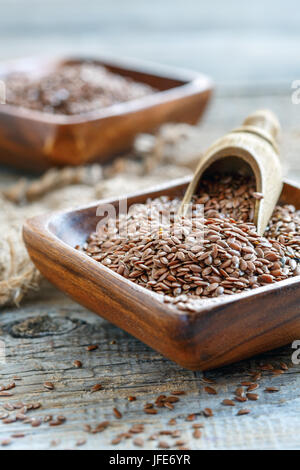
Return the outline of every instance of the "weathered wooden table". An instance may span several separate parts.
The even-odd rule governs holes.
[[[118,444],[111,443],[120,433],[124,433],[135,423],[144,423],[144,433],[137,435],[144,440],[144,448],[156,449],[162,440],[173,448],[179,439],[190,449],[300,449],[300,366],[291,364],[292,349],[290,345],[283,348],[223,369],[208,372],[206,376],[215,380],[216,395],[208,395],[202,373],[187,371],[166,359],[139,341],[68,299],[54,288],[45,283],[35,300],[28,300],[19,308],[5,308],[0,314],[0,337],[6,352],[6,363],[0,363],[0,384],[16,383],[12,397],[0,397],[0,415],[4,404],[21,402],[32,403],[41,402],[41,408],[27,412],[29,417],[64,416],[67,420],[59,426],[51,426],[46,422],[35,428],[21,420],[7,424],[0,420],[0,442],[10,437],[9,449],[71,449],[75,448],[88,449],[138,449],[132,438],[123,440]],[[284,129],[284,155],[288,157],[290,177],[299,181],[300,169],[298,156],[300,148],[299,107],[292,105],[290,96],[285,90],[260,89],[241,90],[217,96],[201,128],[204,145],[237,124],[248,112],[261,107],[270,107],[279,113]],[[277,370],[283,361],[290,368],[281,375],[273,375],[272,371],[263,371],[259,384],[257,401],[237,402],[234,407],[221,405],[224,398],[234,398],[234,391],[242,381],[251,381],[250,371],[260,370],[260,364],[271,364]],[[170,393],[178,389],[186,391],[172,409],[159,408],[157,415],[145,414],[144,405],[155,400],[158,395]],[[109,425],[98,433],[87,433],[86,424],[94,428],[103,421],[109,421]],[[163,434],[148,440],[153,434],[166,431],[181,430],[181,438]],[[201,438],[193,437],[195,422],[204,424]],[[215,415],[206,419],[201,411],[209,406]],[[277,393],[268,393],[263,390],[271,386],[280,387]],[[251,411],[248,415],[238,416],[237,411],[247,408]],[[52,382],[56,388],[51,390],[44,388],[44,382]],[[91,392],[91,387],[98,383],[102,384],[102,390]],[[116,407],[124,416],[119,420],[112,411]],[[86,346],[97,343],[98,349],[87,351]],[[14,173],[7,173],[2,179],[15,179]],[[82,362],[81,369],[74,366],[74,359]],[[185,420],[189,414],[196,414],[194,421]],[[176,425],[167,424],[171,418],[176,418]],[[136,396],[136,401],[129,401],[128,396]],[[24,433],[24,438],[10,436]],[[7,411],[13,416],[20,411]],[[22,380],[14,380],[14,375]]]

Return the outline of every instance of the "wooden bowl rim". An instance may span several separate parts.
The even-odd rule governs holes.
[[[136,59],[127,59],[100,55],[94,58],[81,56],[63,55],[51,56],[35,56],[0,62],[0,79],[9,73],[14,71],[23,70],[21,66],[26,63],[34,65],[35,67],[42,66],[46,64],[55,66],[67,62],[85,62],[90,60],[105,66],[115,66],[125,71],[127,70],[176,81],[182,81],[181,85],[136,99],[125,102],[112,105],[105,108],[81,114],[71,115],[52,114],[8,104],[0,104],[0,114],[20,118],[52,125],[66,126],[94,122],[99,120],[116,116],[120,116],[147,108],[153,107],[162,103],[166,103],[181,97],[191,96],[196,93],[201,93],[213,90],[214,86],[211,78],[205,74],[187,69],[183,69],[165,65],[157,64],[153,62]]]

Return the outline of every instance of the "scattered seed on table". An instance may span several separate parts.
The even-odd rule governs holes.
[[[234,404],[233,400],[228,399],[224,399],[222,402],[223,405],[228,406],[235,406],[235,402]]]
[[[209,408],[205,408],[203,411],[204,416],[208,418],[208,417],[212,417],[213,415],[213,411]]]
[[[120,419],[122,418],[122,414],[117,408],[113,408],[113,412],[116,418]]]
[[[0,397],[10,397],[14,395],[12,392],[6,391],[1,391],[0,393]]]
[[[242,387],[238,387],[235,391],[235,395],[238,397],[243,397],[245,393],[244,389]]]
[[[196,419],[196,415],[194,413],[192,414],[191,414],[186,417],[186,421],[194,421]]]
[[[66,418],[65,417],[60,415],[59,417],[58,415],[56,419],[51,419],[53,420],[49,421],[49,426],[59,426],[63,424],[66,420]]]
[[[52,415],[48,415],[44,416],[43,420],[45,424],[46,423],[52,421],[53,417]]]
[[[286,370],[290,370],[289,369],[286,363],[282,362],[281,361],[280,366],[282,369],[288,371]]]
[[[45,382],[44,385],[45,388],[50,390],[54,390],[55,387],[53,383],[51,382]]]
[[[59,445],[60,444],[60,440],[53,440],[50,442],[50,446],[55,447]]]
[[[98,349],[98,345],[94,344],[96,345],[90,345],[86,347],[86,350],[90,352],[95,350]]]
[[[171,392],[171,395],[185,395],[186,392],[182,390],[175,390]]]
[[[260,380],[262,378],[262,374],[259,372],[254,372],[252,377],[254,382]]]
[[[0,442],[1,446],[6,446],[10,445],[12,441],[9,439],[5,439]]]
[[[215,380],[209,378],[205,376],[203,376],[202,379],[203,381],[210,384],[214,384],[216,383]]]
[[[255,393],[247,393],[246,395],[249,400],[252,401],[257,401],[259,399],[259,395]]]
[[[115,438],[111,441],[112,446],[113,445],[118,445],[121,441],[122,439],[119,437]]]
[[[275,369],[271,371],[272,375],[275,375],[276,376],[284,374],[284,370],[280,369]]]
[[[258,387],[259,389],[259,384],[252,384],[248,386],[247,391],[250,392],[256,390]]]
[[[139,438],[135,438],[133,441],[133,444],[136,446],[142,447],[144,446],[144,442],[143,439]]]
[[[174,431],[167,430],[163,430],[158,433],[161,435],[172,435]]]
[[[272,387],[274,386],[265,388],[265,390],[263,391],[270,393],[280,392],[278,391],[281,390],[277,387]]]
[[[3,406],[4,409],[8,411],[12,411],[14,410],[14,406],[10,403],[5,403]]]
[[[153,403],[147,403],[144,405],[144,409],[149,409],[153,408],[154,404],[153,406]]]
[[[235,401],[241,402],[242,403],[247,401],[248,400],[246,396],[241,396],[243,397],[236,396],[235,399]]]
[[[144,412],[147,414],[156,415],[158,412],[156,409],[152,408],[148,409],[144,409]]]
[[[180,447],[185,445],[187,443],[183,440],[177,440],[175,443],[175,445]]]
[[[209,394],[213,395],[217,395],[217,392],[213,387],[207,386],[203,388],[205,389],[204,390]]]
[[[73,365],[77,368],[81,368],[82,366],[82,362],[78,360],[75,360],[73,363]]]
[[[129,433],[138,434],[144,431],[144,425],[142,424],[135,424],[129,429]]]
[[[200,430],[201,429],[195,429],[193,433],[193,437],[197,439],[201,438],[202,434]]]
[[[93,431],[92,429],[92,433],[97,433],[102,432],[109,426],[110,422],[108,421],[102,421],[104,422],[100,422],[94,429]]]
[[[9,384],[0,386],[0,391],[8,391],[14,388],[16,387],[14,386],[16,386],[14,382],[10,383]]]
[[[91,387],[91,392],[93,393],[98,391],[102,389],[102,385],[98,383]]]
[[[165,441],[160,441],[158,444],[158,446],[159,448],[168,449],[170,448],[170,445]]]
[[[173,426],[177,424],[177,423],[176,419],[173,418],[169,420],[168,423],[170,426]]]
[[[21,433],[14,433],[16,434],[12,434],[11,437],[14,438],[24,438],[25,436],[25,434]]]
[[[85,440],[87,439],[82,438],[84,439],[81,439],[77,440],[76,445],[77,447],[85,445],[87,441]]]
[[[24,421],[26,419],[26,415],[22,413],[17,413],[15,417],[16,417],[16,420],[20,421]]]
[[[16,418],[14,417],[9,417],[4,419],[3,418],[2,423],[6,424],[10,424],[16,422]]]
[[[172,403],[166,402],[164,403],[164,407],[169,408],[167,409],[173,410],[174,409],[174,405],[170,404]]]
[[[199,429],[204,428],[204,424],[200,423],[194,423],[193,425],[192,423],[192,428],[197,429]]]
[[[31,426],[34,427],[39,427],[41,424],[41,420],[39,419],[32,419],[31,422]]]
[[[237,416],[240,416],[249,414],[251,411],[248,409],[242,409],[238,411]]]
[[[176,403],[181,400],[176,396],[170,396],[166,398],[166,402],[171,403]]]
[[[272,364],[264,364],[260,366],[260,369],[264,371],[269,371],[274,369],[274,368]]]
[[[131,401],[136,401],[136,397],[134,396],[129,396],[128,399],[128,401],[133,402]]]

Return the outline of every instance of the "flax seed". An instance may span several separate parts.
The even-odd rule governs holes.
[[[93,393],[98,391],[102,389],[102,385],[98,383],[91,387],[91,392]]]
[[[129,396],[128,399],[128,401],[133,402],[131,401],[136,401],[136,397],[134,396]]]
[[[135,438],[133,441],[133,443],[135,446],[142,447],[144,446],[144,442],[143,439],[139,438]]]
[[[252,384],[248,386],[247,391],[250,392],[256,390],[258,387],[259,389],[259,384]]]
[[[73,363],[73,365],[77,368],[81,368],[82,366],[82,362],[78,360],[75,360]]]
[[[1,441],[0,444],[2,446],[6,446],[10,445],[12,441],[9,439],[5,439]]]
[[[195,429],[193,433],[193,437],[197,439],[201,438],[202,434],[200,430],[199,429]]]
[[[53,383],[51,382],[45,382],[44,385],[45,388],[50,390],[54,390],[55,387]]]
[[[238,411],[237,416],[240,416],[249,414],[251,411],[248,409],[242,409]]]
[[[235,404],[232,400],[228,399],[224,399],[222,402],[223,405],[228,406],[235,406]]]
[[[204,416],[207,417],[212,417],[213,415],[213,411],[209,408],[205,408],[203,411]]]
[[[272,386],[270,387],[265,388],[265,390],[263,391],[270,393],[280,392],[278,391],[281,390],[277,387]]]
[[[206,386],[204,389],[207,393],[213,395],[217,395],[217,391],[212,387]]]
[[[122,418],[122,414],[117,408],[113,408],[113,412],[114,414],[117,419],[121,419]]]
[[[165,441],[161,441],[158,443],[158,447],[164,449],[169,449],[170,447],[170,445]]]
[[[144,411],[147,415],[148,414],[154,415],[158,413],[159,412],[155,409],[153,408],[151,409],[144,409]]]
[[[96,345],[90,345],[86,347],[86,350],[90,352],[98,349],[98,345],[94,344]]]
[[[186,417],[186,421],[194,421],[196,419],[196,415],[194,413],[192,414],[191,414]]]
[[[76,445],[77,447],[82,446],[86,444],[86,439],[80,439],[76,441]]]
[[[173,418],[169,420],[168,424],[171,426],[173,426],[177,424],[177,423],[176,419]]]
[[[257,401],[259,397],[259,395],[254,393],[247,393],[246,395],[249,400],[253,401]]]

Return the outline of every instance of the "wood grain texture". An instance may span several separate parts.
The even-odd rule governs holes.
[[[0,398],[0,405],[23,400],[27,402],[40,401],[43,408],[27,414],[33,417],[63,414],[68,419],[63,426],[51,427],[46,423],[35,429],[21,422],[5,425],[0,420],[0,442],[15,432],[24,432],[25,438],[13,439],[8,449],[73,449],[78,439],[86,438],[87,443],[79,449],[136,449],[131,440],[125,440],[115,447],[110,443],[117,434],[127,431],[134,423],[145,423],[145,432],[141,435],[145,441],[145,448],[156,449],[158,441],[149,441],[148,437],[155,432],[167,429],[180,429],[188,447],[194,449],[300,449],[299,430],[300,402],[299,397],[299,378],[300,366],[291,366],[291,355],[293,351],[290,346],[205,374],[210,378],[215,379],[218,396],[207,395],[202,373],[189,371],[168,360],[125,332],[71,301],[51,287],[45,284],[40,297],[25,304],[22,309],[6,309],[1,315],[1,340],[5,341],[7,365],[0,364],[0,383],[9,383],[15,374],[22,378],[16,385],[13,398]],[[261,396],[257,402],[237,403],[235,407],[226,407],[221,404],[224,398],[233,398],[236,387],[243,381],[251,380],[248,370],[258,370],[261,363],[271,363],[276,367],[283,361],[291,367],[284,375],[272,378],[270,372],[264,372],[259,389],[255,391]],[[161,393],[169,394],[174,389],[185,389],[186,393],[175,406],[174,410],[160,409],[157,416],[146,415],[143,411],[144,404],[153,401]],[[109,420],[112,424],[101,434],[87,434],[84,430],[84,424],[95,425],[104,420]],[[196,412],[196,421],[204,424],[201,440],[193,438],[192,423],[186,421],[187,415]],[[214,412],[214,417],[206,419],[199,412],[209,406]],[[280,392],[271,395],[264,392],[265,386],[279,386]],[[103,383],[103,390],[96,393],[90,393],[90,388],[97,382]],[[116,406],[123,414],[123,419],[117,420],[111,410]],[[236,416],[238,409],[251,408],[249,416]],[[53,382],[56,390],[48,391],[42,386],[45,381]],[[86,352],[86,345],[98,344],[99,348],[92,352]],[[48,323],[44,336],[37,337],[46,319]],[[75,359],[82,361],[83,367],[79,370],[72,365]],[[170,418],[177,418],[177,425],[172,427],[167,424]],[[171,445],[174,440],[165,435],[158,439],[166,441]],[[134,403],[127,400],[129,394],[138,397]],[[28,327],[29,318],[35,318],[35,326]],[[58,440],[58,447],[51,447],[51,440]],[[24,337],[16,337],[16,331],[23,331]],[[50,322],[58,324],[53,329]]]
[[[141,98],[83,114],[71,116],[50,114],[6,104],[0,104],[0,163],[34,171],[43,170],[51,166],[80,165],[97,161],[104,162],[118,153],[129,150],[136,135],[143,132],[152,132],[165,122],[186,122],[195,124],[203,113],[211,95],[212,85],[207,77],[197,73],[150,65],[123,60],[95,59],[92,63],[104,65],[110,71],[151,86],[159,91]],[[61,58],[53,59],[33,59],[27,58],[0,64],[0,77],[3,81],[12,72],[25,72],[29,74],[41,75],[58,70],[65,65],[80,64],[84,59]]]
[[[197,313],[182,312],[174,306],[163,303],[161,296],[139,286],[92,259],[74,247],[85,242],[90,233],[94,231],[101,218],[96,215],[97,209],[103,207],[102,213],[106,214],[105,204],[111,204],[118,208],[120,199],[104,201],[78,210],[35,217],[24,224],[24,242],[32,260],[41,273],[51,282],[81,304],[132,334],[161,353],[184,367],[194,370],[206,370],[225,365],[267,350],[284,345],[300,336],[300,278],[296,277],[233,296],[225,296],[213,302],[203,302]],[[169,183],[154,190],[133,195],[127,199],[127,206],[143,203],[149,198],[154,198],[162,195],[182,197],[190,178],[181,183]],[[286,183],[283,189],[283,199],[300,209],[300,189]]]

